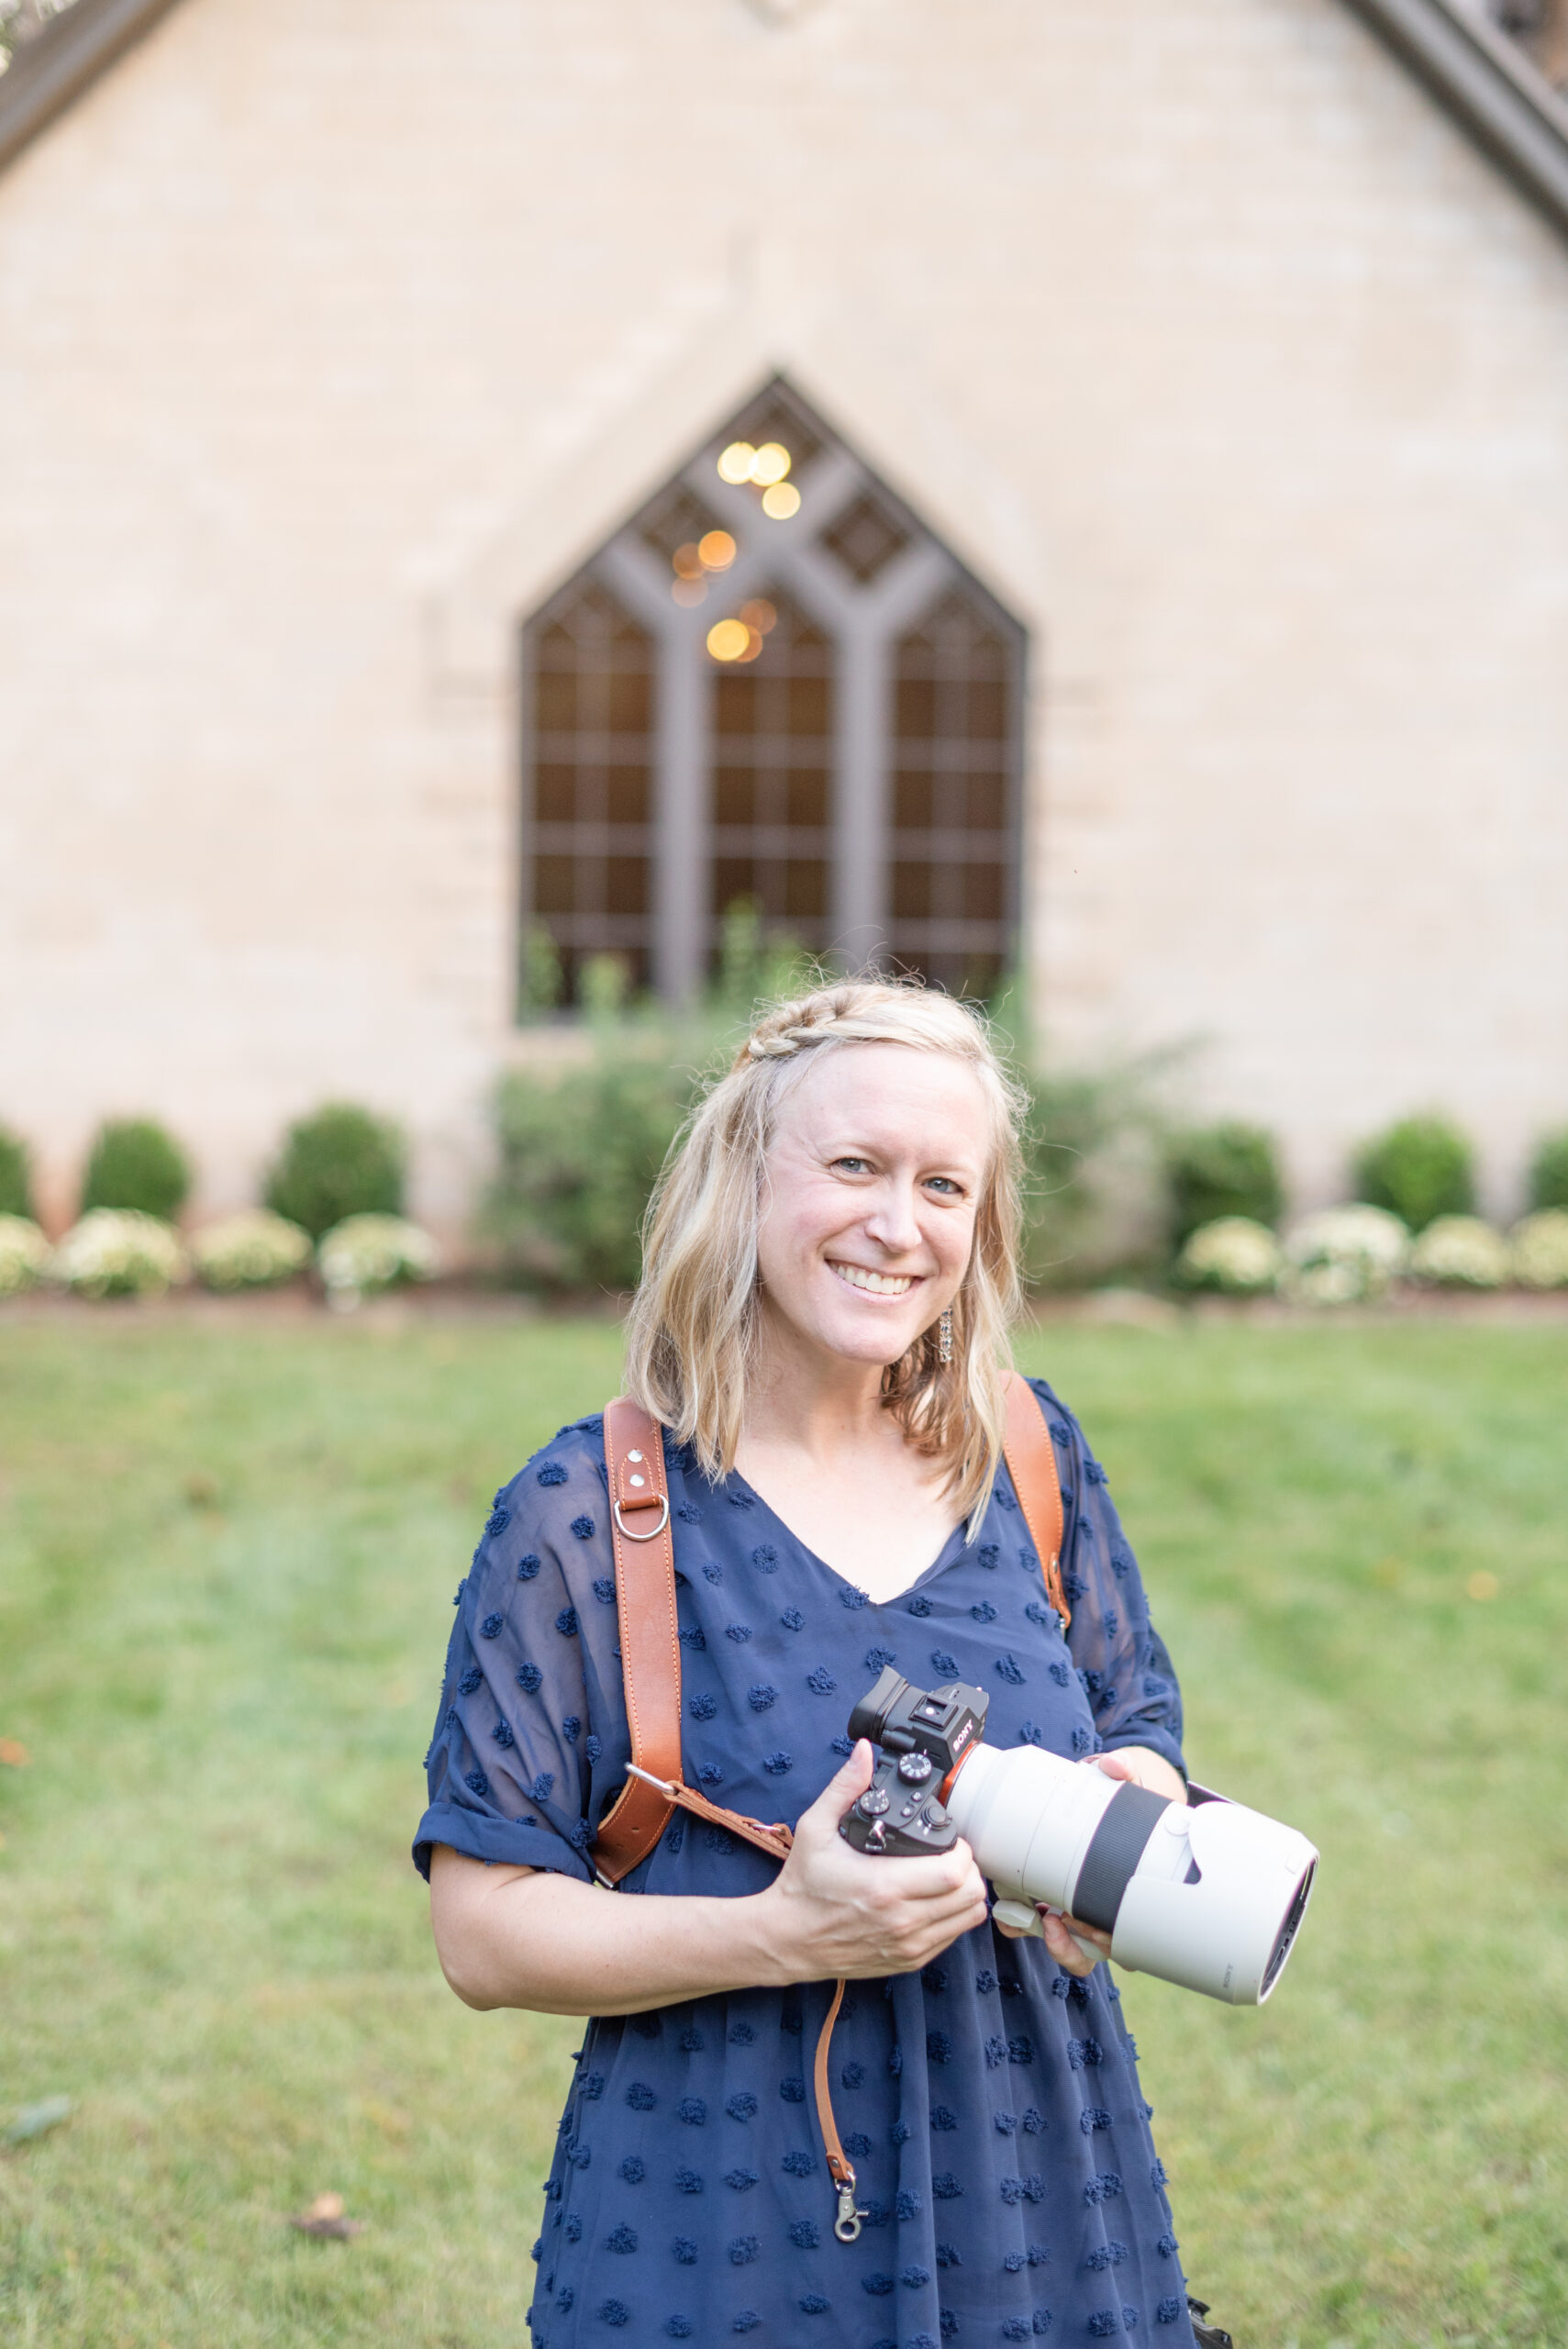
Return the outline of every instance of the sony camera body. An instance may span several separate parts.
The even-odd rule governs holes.
[[[851,1739],[866,1738],[881,1749],[873,1780],[840,1822],[840,1835],[857,1848],[880,1856],[929,1855],[948,1851],[962,1832],[940,1799],[940,1790],[983,1736],[989,1698],[980,1688],[955,1683],[930,1692],[915,1687],[889,1666],[851,1714],[848,1727]]]
[[[876,1775],[840,1825],[844,1840],[873,1855],[908,1856],[945,1852],[962,1835],[995,1889],[997,1920],[1023,1932],[1040,1932],[1039,1902],[1108,1933],[1115,1961],[1234,2005],[1262,2004],[1279,1978],[1304,1915],[1319,1856],[1305,1837],[1287,1826],[1195,1786],[1185,1804],[1028,1745],[1005,1751],[983,1742],[989,1698],[979,1687],[955,1682],[928,1692],[914,1687],[890,1665],[851,1713],[848,1732],[880,1748]]]

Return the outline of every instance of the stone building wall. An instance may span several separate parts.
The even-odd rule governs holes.
[[[509,1050],[517,770],[512,679],[517,623],[760,376],[783,365],[1033,630],[1029,946],[1045,1025],[1064,1053],[1189,1041],[1195,1099],[1276,1125],[1304,1197],[1332,1192],[1347,1141],[1406,1107],[1445,1103],[1481,1134],[1499,1208],[1535,1130],[1568,1109],[1568,249],[1335,0],[820,0],[785,23],[729,0],[184,0],[0,179],[0,1113],[39,1144],[58,1215],[90,1126],[106,1110],[156,1110],[195,1146],[208,1206],[243,1198],[284,1119],[333,1092],[395,1109],[417,1137],[417,1205],[455,1230],[483,1160],[484,1093]]]

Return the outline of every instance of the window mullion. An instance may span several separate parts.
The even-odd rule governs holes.
[[[711,854],[712,681],[701,638],[693,627],[666,624],[660,628],[654,755],[653,974],[656,991],[667,1002],[684,1005],[695,998],[705,973],[710,922],[708,883]]]
[[[885,949],[889,904],[890,780],[888,756],[892,733],[890,638],[879,620],[857,615],[844,622],[839,633],[836,685],[835,764],[833,804],[832,932],[835,949],[851,970],[879,958]]]

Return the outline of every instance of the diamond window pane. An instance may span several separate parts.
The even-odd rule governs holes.
[[[882,501],[868,492],[856,498],[823,533],[822,542],[838,560],[862,584],[872,583],[893,559],[909,544],[909,537]]]
[[[677,482],[651,502],[634,526],[646,546],[673,568],[676,555],[684,549],[699,543],[705,536],[721,528],[718,518],[711,507],[684,483]]]
[[[771,386],[760,397],[742,409],[722,436],[723,442],[744,439],[757,448],[773,441],[785,448],[791,456],[791,478],[806,470],[827,443],[825,431],[804,403],[783,383]]]

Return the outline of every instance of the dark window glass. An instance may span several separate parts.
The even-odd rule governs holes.
[[[776,588],[746,607],[767,618],[766,632],[753,631],[754,653],[740,662],[713,667],[712,913],[717,920],[738,897],[755,899],[765,928],[786,931],[813,952],[827,950],[831,842],[828,828],[833,725],[833,650],[828,638]]]
[[[654,650],[651,640],[601,583],[581,578],[557,598],[528,631],[527,649],[534,719],[525,842],[525,922],[542,919],[557,946],[568,996],[575,993],[578,970],[587,956],[608,952],[621,959],[633,989],[646,987],[651,978],[651,799]]]
[[[1010,818],[1018,684],[1018,651],[1002,629],[964,594],[954,590],[897,643],[895,675],[892,816],[891,950],[896,963],[953,991],[984,995],[996,987],[1009,957],[1016,896],[1016,847]]]

